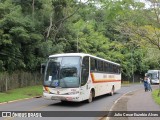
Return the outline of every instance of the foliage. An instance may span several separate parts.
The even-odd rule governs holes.
[[[160,100],[158,95],[157,97],[159,90],[157,89],[152,92],[152,96],[155,102],[159,105],[160,105]]]
[[[121,64],[123,75],[130,78],[133,73],[143,73],[150,68],[154,69],[155,68],[159,69],[160,65],[159,57],[159,52],[156,52],[157,55],[153,55],[148,49],[154,46],[154,50],[159,49],[159,34],[160,30],[159,21],[159,17],[156,13],[160,10],[156,6],[146,9],[144,3],[136,2],[133,0],[109,0],[105,1],[99,0],[89,0],[85,2],[78,0],[24,0],[26,1],[18,0],[0,0],[0,71],[6,71],[11,73],[17,70],[30,71],[34,72],[39,70],[41,63],[45,61],[47,57],[51,54],[67,52],[80,52],[89,53]],[[153,6],[154,1],[151,1]]]

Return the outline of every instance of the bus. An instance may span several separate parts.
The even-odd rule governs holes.
[[[121,77],[120,64],[94,56],[89,54],[81,53],[63,53],[65,54],[60,54],[50,55],[48,59],[48,61],[45,68],[44,80],[43,89],[43,96],[45,99],[54,100],[65,101],[78,102],[86,100],[88,103],[92,102],[93,98],[94,98],[101,95],[108,94],[113,95],[115,91],[119,90],[121,87]]]
[[[151,80],[151,84],[159,84],[160,82],[160,70],[149,70],[148,69],[147,74],[150,78]]]

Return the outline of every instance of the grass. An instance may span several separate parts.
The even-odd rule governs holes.
[[[0,91],[0,103],[2,102],[6,102],[14,100],[22,99],[36,96],[41,96],[42,94],[42,86],[29,86],[29,87],[14,89],[15,90],[10,90],[6,92],[1,93]]]
[[[158,94],[159,90],[157,89],[152,92],[153,99],[154,99],[156,103],[160,105],[160,96],[158,96]]]

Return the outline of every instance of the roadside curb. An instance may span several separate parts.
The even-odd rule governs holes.
[[[10,103],[16,102],[24,100],[26,100],[34,98],[41,98],[43,96],[36,96],[32,97],[26,98],[14,100],[5,102],[0,102],[0,105]]]

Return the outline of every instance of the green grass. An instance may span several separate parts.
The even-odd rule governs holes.
[[[42,86],[29,86],[31,87],[20,88],[12,90],[6,91],[8,92],[2,92],[4,93],[0,92],[0,103],[2,102],[6,102],[14,100],[22,99],[31,97],[38,96],[42,95]]]
[[[152,93],[153,99],[154,99],[156,103],[160,105],[160,96],[158,96],[158,94],[159,90],[157,89],[158,90],[154,90]]]

